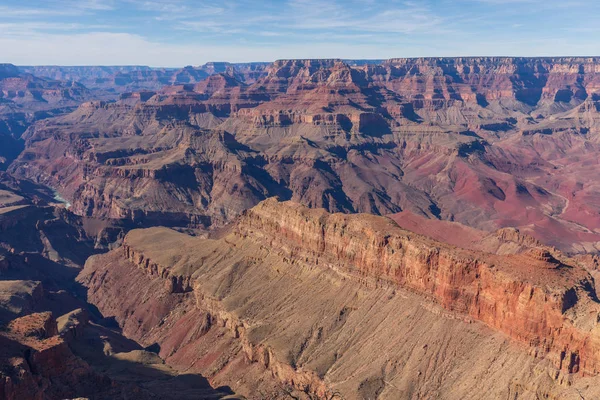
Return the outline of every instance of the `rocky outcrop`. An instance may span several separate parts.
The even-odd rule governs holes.
[[[564,314],[579,302],[591,307],[590,312],[598,313],[600,309],[596,304],[596,296],[592,278],[583,270],[577,271],[553,258],[547,250],[532,250],[524,255],[497,257],[470,254],[436,244],[424,242],[396,229],[390,222],[363,215],[353,219],[340,215],[327,216],[318,211],[313,213],[270,200],[248,211],[240,225],[240,234],[249,237],[263,236],[267,245],[288,250],[288,256],[316,264],[325,263],[359,278],[369,285],[390,284],[411,288],[434,298],[446,308],[465,313],[526,343],[549,353],[558,366],[572,372],[595,374],[600,373],[600,359],[595,358],[600,341],[592,331],[579,331],[576,327],[581,321],[565,319]]]
[[[36,76],[22,73],[18,68],[12,66],[12,68],[4,67],[4,73],[0,72],[0,96],[3,100],[17,104],[27,104],[37,110],[45,110],[50,108],[45,103],[62,103],[62,107],[77,105],[81,100],[90,94],[88,89],[84,86],[75,82],[69,82],[40,78]]]
[[[68,82],[37,77],[23,72],[13,65],[3,63],[0,67],[0,170],[4,170],[19,154],[23,149],[23,143],[20,138],[24,131],[35,121],[73,111],[80,103],[89,98],[92,94],[87,88],[76,82]]]
[[[38,281],[8,280],[0,280],[0,324],[5,325],[16,317],[25,315],[34,311],[43,300],[43,285]],[[9,261],[4,258],[2,262],[4,268],[0,268],[0,275],[10,268]]]
[[[0,64],[0,79],[1,79],[18,76],[20,72],[18,68],[12,64],[8,64],[4,63],[5,64]]]
[[[0,398],[12,400],[30,399],[45,400],[86,397],[97,399],[168,399],[195,398],[218,399],[233,394],[229,388],[213,389],[201,375],[193,374],[182,377],[155,354],[145,350],[136,343],[123,337],[111,324],[110,328],[97,324],[103,317],[85,302],[85,293],[73,281],[88,256],[115,245],[127,227],[120,222],[95,219],[84,219],[69,212],[67,206],[52,198],[52,191],[29,182],[15,179],[2,172],[0,181]]]
[[[105,256],[91,257],[79,278],[89,289],[90,300],[106,315],[114,315],[126,334],[144,343],[158,342],[167,361],[182,368],[194,368],[220,384],[231,384],[237,390],[233,380],[245,374],[256,376],[256,366],[264,368],[285,384],[324,399],[339,389],[346,398],[361,398],[360,389],[372,379],[389,381],[378,389],[389,398],[398,398],[399,393],[425,399],[436,389],[422,387],[443,375],[435,385],[438,389],[451,374],[461,374],[466,382],[470,373],[457,364],[442,368],[442,360],[435,355],[427,356],[428,376],[422,381],[408,378],[417,368],[402,357],[404,345],[427,348],[449,340],[444,333],[420,332],[438,319],[474,339],[481,330],[491,329],[512,340],[504,355],[488,354],[518,368],[542,368],[554,378],[549,382],[535,383],[524,376],[528,389],[517,389],[504,381],[510,374],[486,382],[489,392],[501,397],[513,389],[525,398],[529,389],[552,397],[562,390],[559,382],[569,375],[577,388],[583,376],[596,376],[600,370],[598,355],[597,317],[600,310],[590,274],[575,263],[565,264],[543,249],[503,256],[460,249],[402,230],[389,219],[368,215],[327,214],[324,210],[311,210],[294,203],[267,200],[245,213],[226,236],[216,240],[198,239],[161,228],[129,232],[122,247]],[[489,346],[474,340],[462,355],[466,368],[478,369],[473,348]],[[134,280],[144,288],[125,301],[113,301]],[[234,374],[229,365],[242,357],[252,363]],[[477,398],[466,391],[445,392],[441,398]],[[207,340],[222,350],[211,356],[204,350]],[[406,369],[387,369],[395,363],[407,363]],[[489,375],[497,361],[492,361],[484,367]],[[416,343],[421,334],[428,337],[427,343]],[[397,346],[396,352],[387,353],[387,346]],[[358,369],[354,357],[364,357]],[[383,346],[366,354],[373,345]],[[405,336],[405,329],[418,331]],[[186,336],[190,328],[197,334]]]
[[[452,99],[483,103],[498,100],[515,100],[529,106],[536,106],[540,101],[561,102],[582,101],[598,89],[597,58],[558,57],[554,58],[524,58],[475,57],[471,58],[447,58],[395,59],[389,60],[384,64],[386,73],[392,76],[408,76],[405,80],[394,84],[400,90],[407,90],[414,99],[424,99],[422,105],[439,106]],[[423,82],[417,79],[425,76],[429,77]],[[451,77],[450,85],[443,77]],[[426,83],[428,87],[420,86]]]
[[[361,63],[338,60],[281,60],[266,66],[244,66],[257,77],[244,79],[230,65],[218,64],[181,70],[181,82],[161,89],[128,91],[119,102],[89,101],[70,114],[40,122],[23,134],[25,149],[9,169],[10,173],[56,188],[78,214],[95,217],[126,218],[148,226],[160,223],[193,227],[222,226],[267,197],[276,196],[334,212],[362,212],[387,215],[405,211],[431,219],[452,221],[490,233],[506,227],[519,229],[543,243],[573,254],[600,250],[600,218],[590,217],[598,214],[596,180],[595,168],[599,149],[598,84],[597,58],[471,58],[394,59],[379,63]],[[568,180],[556,177],[556,169],[567,170]],[[206,79],[196,81],[197,70],[206,70]]]
[[[31,399],[48,400],[61,398],[126,399],[133,398],[142,400],[159,398],[164,399],[196,398],[219,399],[227,396],[232,399],[236,398],[228,389],[216,390],[211,388],[201,376],[188,375],[190,383],[177,378],[177,373],[166,367],[161,359],[153,353],[143,350],[121,337],[114,331],[89,322],[87,313],[80,308],[60,317],[57,322],[49,312],[30,314],[13,320],[0,334],[1,349],[0,354],[0,395],[3,399],[12,400]]]
[[[28,315],[14,320],[8,325],[8,329],[0,334],[0,340],[2,344],[2,372],[0,372],[0,393],[6,400],[29,399],[40,399],[63,398],[75,395],[77,392],[90,394],[94,393],[95,388],[110,387],[110,383],[97,376],[87,364],[73,355],[67,344],[58,334],[56,322],[49,313],[39,313]]]

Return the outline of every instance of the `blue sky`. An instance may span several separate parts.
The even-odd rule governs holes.
[[[208,61],[270,61],[283,58],[379,58],[435,56],[508,55],[521,56],[600,55],[600,0],[344,0],[330,1],[304,0],[238,1],[165,0],[0,0],[0,61],[18,64],[100,65],[137,64],[160,66],[198,65]]]

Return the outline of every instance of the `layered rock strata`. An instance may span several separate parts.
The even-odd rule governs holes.
[[[522,254],[502,256],[457,248],[402,230],[389,219],[368,215],[329,214],[322,210],[311,210],[294,203],[269,200],[246,212],[231,230],[219,239],[198,239],[163,228],[131,231],[120,248],[106,255],[91,257],[79,278],[89,289],[89,298],[106,315],[115,316],[125,334],[147,344],[158,343],[168,364],[201,372],[215,384],[230,384],[237,391],[275,390],[272,383],[249,385],[250,377],[267,382],[263,370],[294,389],[326,399],[338,391],[346,398],[477,398],[475,386],[492,396],[528,399],[540,394],[549,398],[568,398],[595,380],[599,371],[597,322],[600,309],[591,276],[580,266],[559,260],[544,248],[534,248]],[[135,281],[140,289],[127,297],[124,292]],[[588,385],[585,393],[595,393]],[[461,386],[453,385],[460,376]]]
[[[428,58],[424,59],[394,59],[379,63],[350,63],[339,60],[281,60],[264,67],[254,80],[247,80],[216,64],[204,80],[181,82],[163,89],[126,94],[117,102],[90,102],[68,115],[39,122],[24,134],[25,149],[9,169],[14,174],[56,188],[79,215],[128,219],[146,225],[188,226],[194,228],[223,225],[267,197],[276,196],[334,212],[361,212],[391,215],[405,210],[427,218],[455,221],[489,233],[504,227],[516,227],[545,243],[572,253],[596,252],[600,247],[597,176],[600,110],[598,58]]]

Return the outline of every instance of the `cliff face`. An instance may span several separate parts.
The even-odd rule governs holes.
[[[274,196],[334,212],[361,212],[391,215],[405,210],[427,218],[454,221],[489,232],[505,227],[518,227],[545,243],[569,252],[589,252],[600,248],[597,177],[595,165],[599,164],[599,59],[593,58],[430,58],[426,59],[394,59],[379,63],[352,63],[339,60],[281,60],[266,66],[244,66],[256,79],[239,77],[234,67],[217,64],[200,68],[207,73],[205,79],[182,81],[163,89],[124,95],[117,103],[88,102],[69,115],[42,121],[24,133],[25,149],[9,169],[12,173],[56,188],[78,214],[98,217],[127,218],[147,225],[221,226],[264,199]],[[196,71],[187,67],[182,76]]]
[[[89,321],[86,313],[79,308],[61,317],[56,321],[50,312],[34,313],[12,320],[0,333],[0,396],[7,400],[20,400],[24,399],[47,400],[70,398],[117,399],[219,399],[227,396],[232,399],[236,398],[229,389],[216,390],[210,387],[204,378],[198,375],[187,374],[188,381],[182,379],[155,354],[141,349],[132,342],[120,337],[116,331],[102,327]]]
[[[227,384],[243,394],[277,390],[277,384],[240,384],[262,376],[265,370],[287,386],[324,398],[338,390],[347,398],[474,398],[483,391],[494,397],[533,398],[541,393],[548,398],[564,398],[595,379],[599,371],[597,320],[599,309],[591,276],[576,264],[562,262],[545,249],[533,248],[524,254],[504,256],[458,249],[403,230],[386,218],[367,215],[328,214],[323,210],[311,210],[294,203],[268,200],[245,213],[223,238],[213,240],[194,238],[162,228],[133,231],[126,236],[123,247],[103,256],[92,256],[78,279],[88,287],[89,298],[106,316],[115,316],[125,334],[143,343],[158,343],[168,364],[201,372],[215,384]],[[134,281],[139,289],[135,294],[125,295]],[[455,386],[457,375],[465,385]]]
[[[542,102],[561,102],[582,101],[598,90],[600,83],[598,72],[598,58],[591,57],[587,58],[566,57],[544,58],[473,57],[467,58],[391,59],[385,65],[387,74],[393,76],[409,76],[404,81],[400,81],[397,87],[407,91],[416,100],[421,94],[426,103],[433,106],[442,104],[441,100],[465,100],[483,103],[495,100],[514,100],[533,107]],[[453,77],[449,83],[445,76]],[[419,76],[428,78],[419,80]]]
[[[76,357],[71,351],[65,340],[59,336],[56,323],[50,312],[32,314],[13,320],[5,331],[0,334],[0,342],[2,342],[2,353],[0,359],[2,363],[2,372],[0,372],[0,393],[4,399],[10,400],[25,399],[38,399],[42,400],[67,397],[79,392],[90,394],[97,393],[110,387],[110,382],[94,372],[87,363]]]
[[[72,111],[85,99],[91,95],[90,91],[81,84],[40,78],[24,73],[12,64],[1,64],[0,69],[0,170],[5,170],[8,166],[19,154],[23,149],[23,143],[19,140],[21,135],[31,124],[37,120]]]
[[[47,189],[0,174],[0,398],[11,400],[31,399],[44,400],[87,397],[100,400],[117,399],[216,399],[233,394],[229,388],[213,389],[201,375],[189,374],[182,378],[155,354],[145,350],[136,343],[123,337],[114,326],[106,327],[97,323],[102,317],[85,302],[83,293],[74,280],[86,258],[115,242],[124,228],[107,221],[82,219],[53,203],[52,192]]]
[[[541,352],[548,352],[559,368],[564,368],[569,372],[600,373],[600,360],[597,356],[600,343],[594,319],[600,311],[592,278],[585,270],[566,265],[555,259],[547,250],[534,248],[521,255],[494,256],[470,253],[419,238],[397,229],[391,221],[365,215],[353,218],[338,214],[328,215],[320,211],[310,211],[269,200],[248,211],[241,221],[239,234],[250,237],[262,237],[270,247],[284,249],[289,257],[316,264],[325,263],[359,278],[369,285],[387,284],[410,288],[432,297],[445,308],[464,313],[536,348]],[[588,326],[592,329],[579,330],[578,326]],[[584,315],[593,312],[591,318]]]

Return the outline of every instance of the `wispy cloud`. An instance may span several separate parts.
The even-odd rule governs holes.
[[[71,32],[78,31],[101,30],[111,29],[111,25],[101,25],[99,24],[91,25],[76,23],[62,23],[40,22],[27,22],[23,23],[0,23],[0,30],[4,37],[16,36],[21,37],[34,37],[46,35],[49,32]]]
[[[371,12],[366,14],[364,8],[348,6],[347,2],[343,3],[333,2],[326,3],[314,0],[290,0],[289,5],[292,10],[290,26],[297,29],[314,30],[328,29],[333,30],[345,30],[355,32],[368,32],[409,33],[426,31],[433,34],[432,29],[442,28],[445,19],[435,13],[431,8],[423,3],[407,2],[394,3],[392,7],[388,7],[375,9],[368,7]]]
[[[180,21],[175,29],[191,31],[200,32],[222,33],[227,34],[231,34],[244,32],[244,30],[239,27],[233,27],[231,24],[214,21]]]
[[[241,0],[67,0],[2,0],[0,7],[0,53],[5,61],[36,63],[59,59],[82,63],[126,63],[130,62],[156,64],[171,63],[185,65],[197,62],[219,59],[243,61],[301,57],[379,58],[426,55],[481,55],[590,54],[599,53],[600,31],[595,17],[600,14],[600,2],[593,0],[282,0],[275,1]]]
[[[115,9],[115,0],[76,0],[78,1],[64,2],[63,0],[63,6],[72,7],[81,9],[86,10],[107,11]]]
[[[100,11],[110,11],[115,9],[111,1],[89,0],[84,1],[66,1],[59,3],[51,1],[46,2],[43,6],[38,7],[22,6],[8,6],[4,5],[0,6],[0,19],[16,18],[17,19],[42,18],[61,17],[69,17],[80,16],[84,14]]]
[[[11,18],[28,19],[26,18],[36,17],[73,16],[80,15],[81,11],[78,9],[52,9],[36,8],[18,7],[0,6],[0,17],[4,19]]]
[[[229,8],[210,9],[210,12],[198,11],[192,19],[184,13],[161,15],[157,18],[165,21],[175,20],[173,29],[212,33],[222,33],[226,35],[244,33],[260,36],[295,36],[299,38],[314,38],[316,33],[321,33],[321,37],[350,39],[353,37],[364,38],[366,34],[402,34],[407,35],[422,33],[431,35],[446,32],[452,29],[447,20],[434,12],[430,7],[410,1],[394,3],[394,7],[382,8],[373,7],[368,0],[353,0],[354,5],[350,5],[346,2],[307,0],[289,0],[285,7],[276,12],[271,12],[265,15],[237,15],[235,7]]]
[[[226,2],[221,2],[218,6],[213,2],[201,2],[169,1],[124,0],[128,3],[136,7],[142,11],[156,13],[155,19],[161,21],[169,21],[192,20],[200,18],[208,18],[223,14],[232,6]]]

